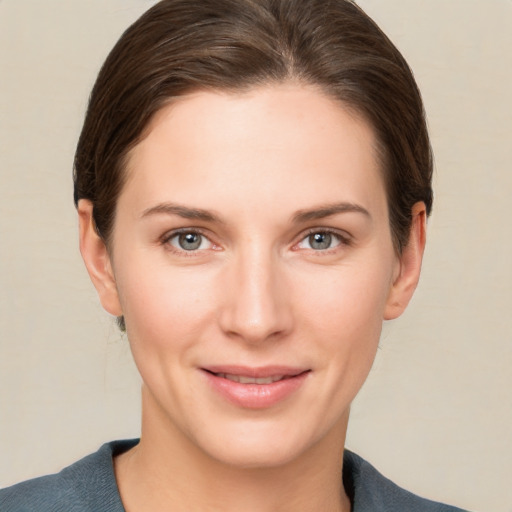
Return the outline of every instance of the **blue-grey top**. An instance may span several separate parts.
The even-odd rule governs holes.
[[[125,512],[121,500],[115,478],[112,458],[137,444],[138,440],[125,440],[106,443],[96,452],[80,460],[58,473],[26,481],[0,491],[0,512]],[[352,512],[462,512],[460,509],[421,498],[399,487],[383,476],[370,464],[347,449],[344,454],[343,483],[352,503]]]

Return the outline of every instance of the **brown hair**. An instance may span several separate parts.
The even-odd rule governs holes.
[[[123,185],[125,161],[129,151],[141,138],[153,115],[169,100],[196,89],[218,89],[238,91],[259,85],[295,80],[320,86],[322,90],[365,118],[373,128],[378,142],[387,191],[391,230],[396,250],[400,251],[409,238],[412,204],[424,200],[429,214],[432,203],[432,156],[421,97],[411,71],[401,54],[374,22],[353,2],[346,0],[175,0],[163,0],[156,4],[126,30],[109,55],[100,72],[92,92],[74,163],[74,201],[84,198],[92,201],[94,219],[98,232],[108,245],[111,238],[117,199]]]

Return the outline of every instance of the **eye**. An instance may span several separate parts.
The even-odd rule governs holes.
[[[211,248],[213,244],[202,234],[194,231],[182,231],[174,234],[167,238],[166,243],[179,250],[190,252],[192,251],[203,250]]]
[[[323,251],[334,248],[343,243],[347,243],[347,241],[340,235],[333,232],[319,230],[317,231],[311,232],[304,238],[300,241],[297,247],[301,249],[311,249],[315,251]]]

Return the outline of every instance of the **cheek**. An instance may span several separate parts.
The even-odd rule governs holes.
[[[131,345],[144,344],[151,344],[153,348],[170,349],[184,346],[196,337],[198,330],[210,321],[213,315],[212,306],[212,297],[213,293],[211,278],[203,273],[184,268],[176,268],[164,263],[148,265],[147,262],[125,261],[122,267],[127,270],[117,277],[120,299]]]
[[[170,406],[179,408],[185,397],[185,404],[193,400],[192,389],[184,388],[182,382],[189,376],[189,372],[197,358],[198,347],[200,340],[210,338],[215,319],[210,280],[199,272],[190,272],[186,269],[174,268],[168,264],[159,265],[154,263],[150,265],[133,262],[123,268],[132,269],[119,277],[118,282],[120,297],[126,324],[126,329],[133,357],[146,388],[150,390],[153,397],[165,409]],[[186,406],[182,411],[185,415]]]
[[[304,339],[315,339],[315,345],[309,348],[328,360],[325,367],[328,373],[328,380],[331,384],[327,393],[328,400],[339,400],[344,403],[352,400],[365,380],[373,362],[379,344],[385,306],[391,280],[390,274],[377,267],[365,266],[363,271],[360,267],[345,266],[334,273],[323,275],[317,274],[314,279],[302,280],[296,283],[302,290],[300,305],[297,312],[301,322]]]
[[[366,266],[347,265],[328,272],[320,272],[306,277],[300,276],[295,280],[297,290],[293,293],[300,298],[301,310],[300,316],[307,317],[313,323],[318,332],[330,332],[331,336],[351,339],[356,336],[358,332],[380,332],[385,307],[390,288],[391,274],[378,267]]]

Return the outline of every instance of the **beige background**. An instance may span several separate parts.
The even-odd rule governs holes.
[[[386,326],[377,360],[368,382],[353,407],[348,446],[363,455],[393,480],[417,493],[477,511],[512,512],[512,228],[509,198],[512,188],[512,4],[511,0],[360,0],[360,4],[379,22],[411,63],[424,94],[437,163],[435,211],[429,227],[429,242],[422,281],[412,305],[404,318]],[[88,94],[100,64],[124,28],[154,2],[147,0],[0,0],[0,486],[61,468],[110,439],[139,435],[139,384],[125,340],[99,305],[79,257],[71,179],[72,158]]]

